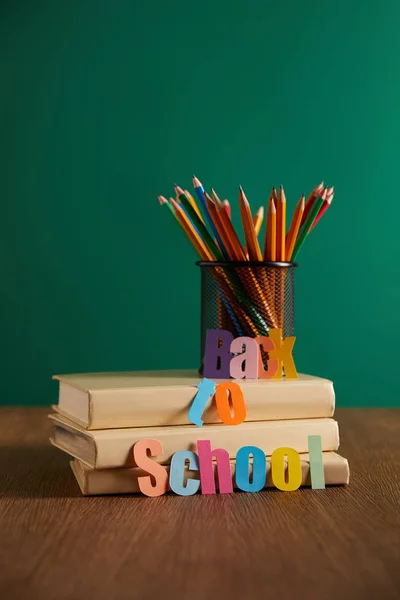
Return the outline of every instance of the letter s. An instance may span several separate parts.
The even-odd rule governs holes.
[[[162,455],[163,451],[162,445],[159,441],[151,439],[142,439],[135,444],[133,448],[133,455],[136,465],[150,474],[146,476],[142,476],[138,477],[138,483],[140,491],[145,495],[153,497],[164,495],[168,488],[168,475],[166,469],[161,465],[155,462],[147,455],[147,451],[150,450],[150,456],[157,456]],[[154,475],[156,482],[153,486],[150,475]]]

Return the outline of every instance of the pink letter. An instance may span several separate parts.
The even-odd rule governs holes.
[[[220,493],[233,493],[233,488],[231,471],[230,466],[230,458],[228,452],[223,449],[216,449],[211,452],[211,445],[210,440],[197,440],[200,474],[202,494],[215,494],[216,492],[213,463],[212,458],[216,458],[216,462],[218,475],[218,485]]]
[[[231,357],[230,351],[229,351],[231,343],[233,340],[233,334],[227,330],[207,329],[206,338],[204,362],[204,369],[203,376],[207,378],[217,378],[228,379],[230,376],[230,372],[229,368]]]
[[[230,354],[241,353],[231,358],[230,367],[230,376],[235,379],[239,379],[243,378],[254,379],[258,379],[258,361],[259,351],[257,342],[252,338],[243,336],[233,340],[230,347]],[[245,346],[245,350],[243,352],[243,346]]]
[[[143,439],[134,444],[133,451],[134,461],[138,467],[146,471],[155,478],[155,485],[153,485],[150,476],[144,476],[138,477],[138,482],[139,488],[144,495],[153,497],[162,495],[168,490],[168,475],[166,469],[161,465],[151,460],[147,454],[147,450],[150,450],[150,456],[157,456],[162,455],[163,451],[162,445],[159,441],[151,439]]]

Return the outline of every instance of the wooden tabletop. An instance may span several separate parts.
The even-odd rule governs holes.
[[[232,495],[180,497],[173,494],[154,499],[141,496],[82,497],[70,470],[68,457],[49,445],[50,424],[46,418],[47,409],[0,409],[0,599],[80,600],[162,599],[213,600],[221,596],[235,600],[274,598],[281,600],[299,598],[383,600],[400,598],[400,410],[337,409],[342,441],[340,452],[349,459],[351,472],[350,486],[317,491],[304,489],[291,493],[270,490],[255,494],[236,492]]]

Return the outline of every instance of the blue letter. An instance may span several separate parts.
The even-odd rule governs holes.
[[[236,456],[236,484],[239,489],[248,492],[257,492],[264,488],[266,480],[266,457],[264,453],[260,448],[253,446],[245,446],[240,448]],[[253,473],[252,482],[249,481],[249,459],[250,455],[253,455]]]
[[[189,470],[199,470],[198,457],[194,452],[187,450],[183,450],[175,453],[172,457],[170,468],[170,475],[169,484],[172,491],[181,496],[189,496],[194,494],[198,491],[200,484],[200,480],[187,478],[186,487],[184,484],[184,479],[185,463],[187,459],[189,462]]]
[[[210,396],[214,394],[216,383],[206,378],[205,378],[197,384],[198,391],[194,398],[188,414],[188,419],[197,426],[201,427],[203,423],[201,417],[204,411],[206,405]]]

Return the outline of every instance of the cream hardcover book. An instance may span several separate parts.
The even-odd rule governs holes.
[[[196,370],[167,370],[165,371],[154,371],[60,375],[52,377],[59,381],[59,402],[55,410],[87,429],[105,429],[183,425],[189,425],[188,412],[197,391],[197,384],[202,380]],[[333,416],[335,405],[335,396],[332,382],[322,378],[299,374],[298,379],[265,380],[237,380],[243,391],[247,412],[246,421],[252,421],[318,418],[327,418]],[[211,396],[202,417],[205,424],[221,423]],[[215,380],[217,384],[227,380]]]
[[[156,439],[163,445],[163,455],[153,459],[162,464],[169,464],[174,453],[180,450],[197,450],[197,440],[210,440],[212,448],[225,448],[233,459],[242,446],[253,445],[262,449],[266,455],[270,455],[278,447],[290,447],[300,453],[308,452],[308,435],[321,435],[322,451],[336,451],[339,446],[338,422],[330,418],[313,419],[246,422],[238,426],[227,426],[223,424],[210,424],[200,427],[189,425],[146,428],[142,427],[132,428],[96,430],[89,431],[58,414],[49,415],[54,423],[54,436],[51,440],[54,445],[95,469],[125,467],[134,467],[132,446],[141,439]]]
[[[145,471],[139,468],[106,469],[94,470],[75,458],[70,464],[83,495],[125,494],[140,493],[138,482],[138,477],[148,475]],[[322,458],[326,485],[340,485],[349,483],[349,465],[346,459],[334,452],[324,452]],[[310,486],[310,470],[308,454],[300,454],[302,474],[302,486]],[[267,463],[267,478],[265,487],[273,487],[271,476],[270,461],[268,456]],[[185,478],[199,478],[198,471],[189,470],[186,465],[185,472]],[[231,459],[231,472],[234,479],[236,464],[235,459]],[[249,464],[249,473],[252,474],[252,460]],[[169,464],[164,467],[169,473]],[[235,488],[235,480],[233,479]]]

